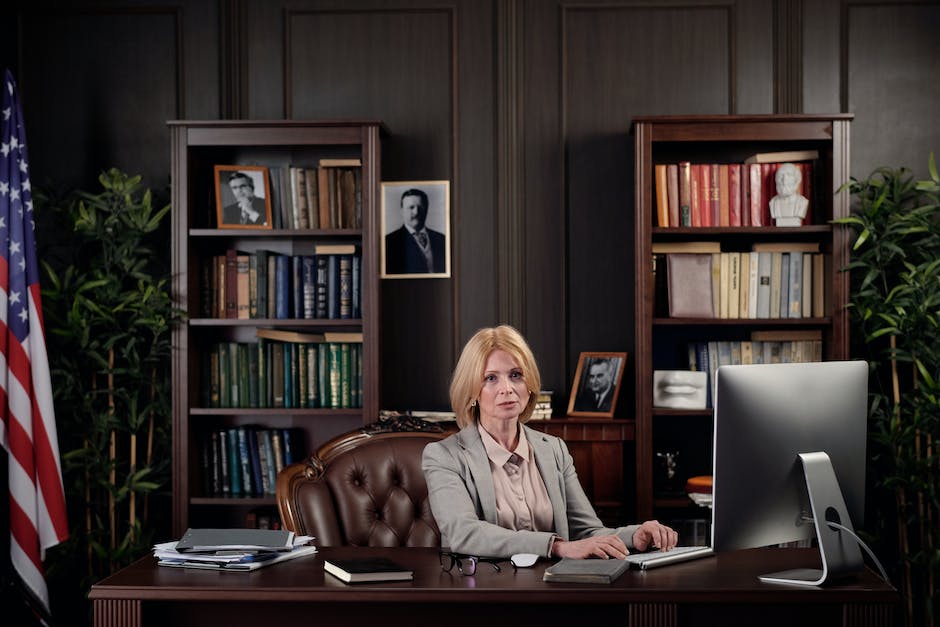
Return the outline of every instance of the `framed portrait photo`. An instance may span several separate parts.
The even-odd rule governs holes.
[[[570,395],[567,414],[571,416],[591,416],[612,418],[615,410],[627,356],[626,352],[581,352]]]
[[[403,182],[381,182],[381,232],[381,277],[392,279],[443,278],[450,277],[450,181],[403,181]]]
[[[268,167],[261,166],[236,165],[215,165],[214,169],[217,212],[217,228],[236,229],[272,229],[272,208]]]

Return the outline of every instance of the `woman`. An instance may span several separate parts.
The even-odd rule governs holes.
[[[655,521],[614,529],[603,527],[579,483],[570,453],[562,440],[523,426],[534,410],[541,381],[533,355],[523,337],[514,328],[505,325],[478,331],[467,343],[456,366],[449,394],[461,431],[424,449],[423,464],[432,512],[442,532],[442,545],[454,551],[481,556],[507,557],[519,553],[532,553],[547,557],[600,558],[624,558],[632,548],[642,551],[652,546],[667,550],[677,545],[677,532]]]

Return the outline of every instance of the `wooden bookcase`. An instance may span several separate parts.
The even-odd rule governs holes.
[[[848,234],[844,228],[831,225],[829,220],[849,215],[849,194],[836,191],[849,177],[849,136],[850,114],[808,115],[739,115],[638,117],[633,122],[635,150],[635,287],[636,491],[638,519],[681,520],[691,518],[710,519],[710,511],[695,506],[681,493],[687,477],[712,474],[713,410],[678,410],[653,407],[653,374],[655,370],[689,370],[687,343],[712,340],[737,341],[748,339],[752,331],[810,329],[821,331],[824,360],[848,359],[848,275],[838,270],[848,263]],[[657,303],[657,284],[653,253],[654,242],[719,241],[722,251],[749,251],[756,242],[817,242],[822,252],[832,257],[825,278],[832,302],[822,317],[751,319],[745,318],[670,318]],[[751,154],[791,150],[817,150],[819,155],[813,166],[812,222],[799,227],[659,227],[657,220],[655,166],[688,161],[692,163],[741,163]],[[677,478],[667,493],[657,489],[657,452],[679,451]]]
[[[206,493],[202,443],[212,430],[254,425],[265,428],[294,429],[305,454],[332,437],[375,420],[379,411],[379,246],[380,122],[372,121],[314,122],[300,121],[171,121],[172,199],[172,261],[174,298],[188,318],[173,333],[173,435],[173,533],[180,536],[188,526],[211,527],[243,526],[250,511],[275,509],[275,497],[219,497]],[[362,332],[362,406],[350,409],[298,408],[227,408],[206,406],[207,373],[206,356],[214,342],[254,343],[258,327],[311,333],[336,332]],[[206,317],[199,300],[203,297],[205,264],[230,248],[245,251],[270,250],[287,255],[311,255],[319,244],[354,244],[361,254],[360,285],[361,318],[348,319],[234,319]],[[361,228],[323,229],[276,228],[272,229],[216,228],[214,165],[260,165],[280,168],[286,176],[287,166],[316,166],[322,158],[358,158],[361,162]]]

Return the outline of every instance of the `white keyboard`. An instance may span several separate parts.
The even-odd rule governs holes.
[[[668,551],[664,551],[654,550],[650,552],[631,554],[627,556],[626,561],[630,562],[634,567],[644,570],[700,558],[712,555],[713,551],[710,547],[696,546],[678,546]]]

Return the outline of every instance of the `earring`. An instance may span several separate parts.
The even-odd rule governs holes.
[[[470,406],[472,408],[476,407],[477,403],[476,399],[475,399],[471,401]]]

